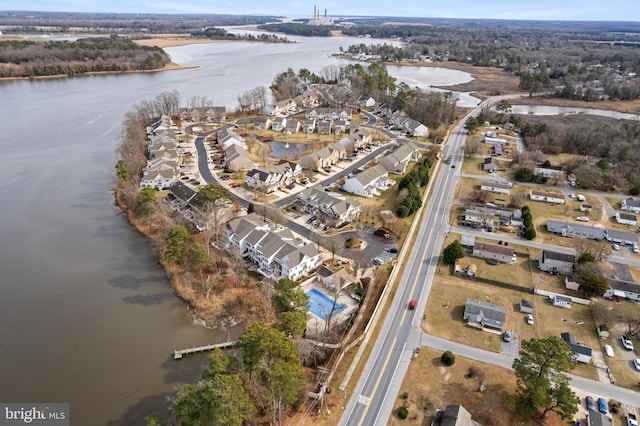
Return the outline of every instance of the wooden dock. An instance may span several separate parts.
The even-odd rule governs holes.
[[[174,360],[178,360],[184,358],[182,357],[186,355],[210,351],[214,349],[226,349],[231,347],[235,345],[237,341],[232,341],[223,343],[207,345],[196,347],[180,350],[174,350]]]

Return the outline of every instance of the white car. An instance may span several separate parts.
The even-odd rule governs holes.
[[[529,313],[526,317],[526,321],[528,325],[532,325],[534,324],[534,320],[532,315],[530,314]]]
[[[580,216],[576,217],[576,220],[584,222],[588,222],[589,220],[589,218],[584,216]]]
[[[617,244],[612,244],[612,246],[613,250],[618,251],[620,250],[620,246]]]
[[[640,358],[635,358],[633,361],[634,366],[637,371],[640,371]]]
[[[627,350],[633,351],[634,350],[634,346],[632,341],[625,336],[621,336],[621,340],[623,347]]]
[[[640,253],[640,249],[637,244],[634,244],[632,250],[635,253]]]

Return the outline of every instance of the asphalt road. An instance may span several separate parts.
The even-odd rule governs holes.
[[[340,421],[340,425],[369,425],[386,424],[395,403],[400,386],[416,347],[421,346],[422,331],[420,326],[436,267],[441,247],[449,228],[448,217],[463,159],[462,147],[466,136],[462,121],[452,132],[449,140],[447,152],[452,158],[451,165],[441,164],[442,168],[433,183],[432,194],[421,223],[417,231],[418,235],[407,261],[407,265],[376,343]],[[407,310],[408,302],[413,299],[418,300],[418,306],[414,311]],[[473,113],[480,111],[478,107]]]

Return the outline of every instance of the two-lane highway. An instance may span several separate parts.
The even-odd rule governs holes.
[[[447,151],[452,163],[443,166],[432,185],[432,193],[417,234],[416,239],[406,264],[406,270],[401,278],[399,286],[370,357],[350,399],[340,423],[342,425],[371,425],[386,424],[415,348],[419,346],[422,332],[420,326],[442,244],[448,231],[448,217],[461,167],[463,156],[462,149],[466,136],[462,120],[452,133],[449,140]],[[413,299],[418,300],[418,306],[415,311],[408,310],[408,302]],[[479,108],[469,114],[476,114]]]

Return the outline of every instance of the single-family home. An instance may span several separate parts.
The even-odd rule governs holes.
[[[312,133],[315,131],[316,125],[316,120],[314,119],[306,119],[303,124],[302,131],[305,133]]]
[[[402,124],[402,130],[408,134],[415,137],[426,136],[428,135],[428,127],[414,119],[406,119]]]
[[[633,226],[637,225],[637,218],[636,216],[632,214],[616,212],[615,216],[617,223],[622,224]]]
[[[506,308],[481,301],[475,299],[467,298],[463,318],[468,323],[501,330],[503,329],[506,317]]]
[[[494,157],[488,157],[484,159],[483,166],[483,170],[491,172],[493,172],[497,170],[499,166],[499,164],[498,160]]]
[[[561,167],[554,167],[550,168],[540,167],[534,167],[533,171],[534,175],[540,175],[550,179],[554,179],[558,180],[564,178],[565,172]]]
[[[231,145],[224,150],[225,160],[225,166],[226,170],[231,171],[236,171],[249,170],[255,167],[255,164],[251,158],[249,153],[242,146],[236,145]]]
[[[533,201],[540,201],[555,204],[565,204],[565,196],[561,193],[547,191],[535,190],[531,189],[530,192],[530,199]]]
[[[604,229],[605,237],[609,242],[616,243],[627,245],[631,245],[638,244],[638,239],[636,233],[615,230],[613,229]]]
[[[569,332],[565,332],[559,336],[569,345],[572,356],[572,360],[583,363],[588,364],[590,363],[592,355],[592,350],[591,348],[576,342],[575,336]]]
[[[448,405],[444,411],[440,410],[436,412],[432,426],[482,426],[481,424],[473,420],[471,414],[461,405]]]
[[[610,279],[608,279],[607,282],[608,288],[602,296],[609,299],[615,298],[619,298],[631,300],[638,302],[640,302],[640,285],[632,282]]]
[[[606,236],[606,230],[598,227],[553,220],[549,219],[547,222],[546,227],[549,232],[555,233],[567,237],[582,237],[597,240],[603,240]]]
[[[283,176],[275,167],[269,167],[254,168],[247,173],[245,181],[248,186],[266,194],[274,192],[279,189]]]
[[[634,213],[640,213],[640,200],[637,200],[632,198],[628,198],[626,199],[621,201],[621,209],[625,211],[630,211]]]
[[[220,130],[217,135],[218,145],[225,149],[229,148],[232,145],[236,145],[240,146],[246,150],[247,146],[245,140],[234,132],[229,126]]]
[[[253,121],[254,129],[257,130],[267,130],[271,128],[272,124],[272,120],[269,118],[257,118]]]
[[[512,184],[508,182],[485,181],[481,183],[481,190],[484,190],[496,193],[509,194],[512,186]]]
[[[278,117],[273,120],[271,127],[273,131],[283,132],[286,127],[287,123],[287,118],[285,117]]]
[[[538,267],[540,270],[550,272],[554,274],[571,274],[573,270],[575,262],[575,256],[570,254],[561,253],[548,250],[542,250],[539,256],[538,263]]]
[[[473,256],[474,256],[486,259],[494,259],[500,262],[507,263],[513,263],[517,261],[517,258],[514,249],[508,246],[480,242],[476,242],[473,248]]]
[[[481,227],[488,226],[495,226],[495,212],[489,209],[484,208],[480,207],[473,207],[465,210],[465,215],[464,220],[472,225],[476,225]]]
[[[533,304],[530,300],[521,299],[519,306],[519,308],[520,312],[525,313],[533,313]]]
[[[393,151],[389,152],[378,160],[378,164],[383,166],[389,173],[404,175],[409,162],[418,160],[421,155],[418,147],[410,142],[401,145]]]
[[[343,190],[347,192],[369,198],[380,195],[380,191],[384,191],[394,184],[394,181],[389,179],[387,170],[382,165],[375,165],[347,179],[343,186]]]
[[[570,309],[572,304],[572,300],[570,297],[559,295],[552,295],[548,296],[550,302],[555,306],[566,308]]]
[[[356,101],[359,106],[362,107],[370,108],[375,106],[376,102],[374,98],[370,97],[371,96],[361,95],[363,96],[358,97]]]
[[[345,199],[339,196],[335,193],[331,193],[317,189],[312,187],[298,193],[294,206],[303,212],[312,214],[322,219],[323,222],[328,224],[333,227],[340,227],[347,223],[354,221],[359,217],[361,210],[360,202],[352,198]]]
[[[502,146],[508,145],[508,141],[500,138],[486,137],[484,138],[484,142],[485,144],[496,145],[504,145]]]
[[[364,128],[357,128],[351,136],[354,138],[356,144],[355,148],[362,148],[371,145],[372,141],[372,137],[370,132]]]

